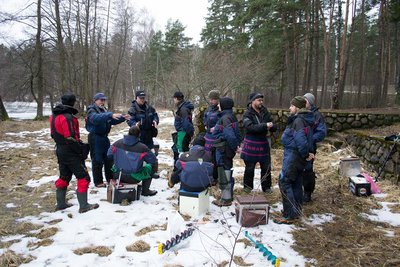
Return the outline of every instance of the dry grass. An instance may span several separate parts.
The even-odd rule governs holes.
[[[103,246],[89,246],[87,247],[76,249],[73,251],[75,254],[80,255],[92,253],[97,254],[102,257],[105,257],[111,254],[112,252],[112,251],[109,247]]]
[[[165,231],[167,229],[167,225],[166,223],[162,225],[158,225],[154,224],[148,227],[143,228],[135,233],[136,236],[142,236],[150,232],[160,230]]]
[[[30,256],[26,257],[21,256],[23,255],[16,254],[14,251],[10,250],[6,250],[0,257],[0,266],[4,266],[11,267],[20,266],[21,264],[25,264],[30,262],[36,258]]]
[[[38,233],[32,234],[28,234],[28,236],[30,236],[35,237],[39,239],[43,239],[48,238],[54,235],[58,232],[58,228],[54,227],[50,227],[52,228],[48,228],[40,230]]]
[[[126,250],[130,252],[143,252],[150,251],[150,245],[142,240],[140,240],[126,247]]]
[[[233,261],[236,265],[241,266],[252,266],[255,264],[250,263],[246,263],[243,258],[238,256],[234,256]]]
[[[42,239],[44,240],[40,240],[37,242],[31,242],[33,241],[28,242],[28,243],[27,247],[31,249],[29,250],[33,250],[39,247],[44,246],[50,246],[54,241],[50,239]]]

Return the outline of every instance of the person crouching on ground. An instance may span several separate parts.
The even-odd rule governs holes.
[[[314,158],[314,154],[310,153],[313,149],[312,132],[312,127],[314,119],[313,113],[306,109],[306,100],[301,96],[297,96],[291,100],[289,109],[290,115],[288,119],[288,123],[281,137],[281,143],[284,147],[282,168],[279,179],[279,185],[282,196],[283,208],[283,213],[281,217],[276,217],[273,222],[280,224],[290,224],[300,217],[302,210],[303,197],[302,178],[303,172],[308,161]]]
[[[176,169],[168,179],[168,186],[171,188],[176,184],[180,182],[181,184],[181,189],[191,192],[200,192],[209,187],[213,179],[213,166],[212,161],[211,152],[205,151],[205,139],[203,135],[199,135],[192,141],[192,146],[189,151],[182,154],[181,155],[176,163]]]
[[[79,111],[73,107],[76,101],[76,96],[70,93],[66,93],[61,98],[62,104],[57,105],[53,110],[53,114],[49,119],[50,122],[51,136],[56,142],[56,153],[58,161],[60,176],[55,182],[56,190],[56,197],[57,203],[56,210],[63,210],[72,206],[73,205],[66,202],[66,196],[67,188],[71,180],[73,173],[77,179],[77,189],[76,191],[79,204],[79,213],[83,213],[93,209],[97,209],[100,205],[96,204],[89,204],[87,201],[87,192],[90,181],[90,177],[85,166],[86,155],[83,157],[80,142],[79,122],[77,117],[75,116]]]
[[[112,169],[114,180],[118,178],[121,172],[121,182],[131,184],[135,184],[142,181],[142,191],[141,195],[146,196],[154,196],[158,192],[155,190],[150,190],[151,180],[152,182],[151,175],[158,170],[158,162],[156,157],[147,146],[139,141],[140,129],[137,125],[130,127],[128,135],[126,135],[121,139],[112,144],[107,153],[108,157],[113,159],[114,164]]]

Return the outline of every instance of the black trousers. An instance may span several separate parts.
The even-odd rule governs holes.
[[[80,154],[78,154],[71,149],[68,145],[57,145],[56,152],[57,157],[58,161],[60,176],[61,179],[69,183],[73,175],[75,175],[77,179],[85,178],[90,180],[89,175],[86,168],[85,163]]]
[[[263,191],[265,192],[266,190],[271,188],[272,181],[271,180],[271,164],[267,161],[260,163],[261,173],[261,186]],[[244,183],[244,187],[246,188],[253,189],[254,187],[254,175],[255,169],[257,162],[253,162],[245,161]]]

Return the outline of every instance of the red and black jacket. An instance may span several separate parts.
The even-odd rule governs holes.
[[[80,142],[79,123],[78,119],[75,115],[78,111],[74,108],[60,104],[53,109],[53,115],[49,117],[51,136],[55,141],[57,145],[67,145],[73,143]]]

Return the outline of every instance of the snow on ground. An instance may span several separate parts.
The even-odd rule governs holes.
[[[153,180],[151,188],[158,190],[158,195],[151,197],[144,197],[126,206],[106,202],[106,188],[97,189],[91,184],[89,191],[89,202],[101,204],[98,209],[82,214],[78,213],[78,204],[73,187],[69,188],[68,195],[72,197],[70,201],[74,206],[64,211],[52,212],[45,212],[36,217],[30,216],[19,220],[43,225],[47,228],[58,227],[58,232],[50,238],[55,242],[47,246],[27,246],[38,241],[37,237],[29,237],[20,235],[3,237],[2,241],[20,240],[11,245],[8,249],[26,256],[31,255],[37,258],[24,266],[162,266],[168,264],[179,264],[185,266],[215,266],[225,260],[229,261],[231,252],[233,248],[235,235],[239,234],[239,239],[244,238],[244,230],[248,230],[250,235],[265,246],[277,257],[283,259],[282,266],[304,266],[308,263],[312,263],[313,259],[306,259],[291,248],[294,242],[291,232],[296,227],[291,225],[277,225],[270,220],[268,224],[252,228],[242,228],[236,223],[234,206],[221,208],[211,205],[208,213],[194,218],[184,223],[179,223],[173,204],[177,205],[177,187],[169,189],[166,182],[167,170],[160,170],[161,179]],[[243,258],[246,263],[251,263],[255,266],[272,266],[254,246],[245,247],[244,243],[238,243],[235,248],[235,255]],[[157,251],[158,244],[166,241],[182,229],[188,228],[185,224],[190,224],[196,229],[192,236],[182,241],[166,253],[159,255]],[[388,223],[400,222],[399,218],[389,211],[389,203],[383,203],[383,209],[372,211],[377,215],[366,215],[369,219],[390,222]],[[79,256],[74,254],[73,250],[90,246],[107,246],[113,251],[109,256],[103,257],[92,253]],[[173,160],[166,152],[172,145],[171,140],[155,139],[160,145],[159,161],[169,166],[173,165]],[[312,225],[319,225],[334,220],[334,216],[330,214],[315,214],[304,221]],[[150,245],[150,251],[141,253],[137,252],[127,252],[126,247],[141,239]],[[159,230],[148,233],[142,236],[136,236],[135,233],[147,226],[164,224],[170,222],[167,231]],[[171,130],[173,120],[169,111],[160,113],[160,129]],[[47,183],[54,183],[58,176],[45,176],[38,180],[30,180],[26,185],[34,187]],[[126,134],[127,129],[111,131],[110,141],[114,142]],[[13,150],[19,143],[6,144],[0,143],[0,149],[7,147]],[[244,167],[235,167],[234,175],[243,174]],[[37,135],[39,140],[47,130],[28,133]],[[275,210],[280,210],[283,206],[279,203],[273,205]],[[7,203],[6,208],[15,208],[12,203]],[[256,170],[256,176],[260,176],[260,171]],[[89,159],[85,164],[90,167]],[[0,249],[1,254],[7,249]],[[61,221],[53,224],[56,219]],[[18,134],[23,136],[25,131]],[[255,188],[260,188],[256,183]]]
[[[9,117],[15,119],[19,120],[34,119],[36,116],[37,104],[33,102],[4,102],[4,105],[7,111]],[[45,103],[43,109],[43,116],[47,116],[51,115],[51,107],[49,103]]]
[[[377,202],[383,207],[380,209],[374,209],[370,211],[374,214],[371,215],[367,214],[362,214],[362,215],[370,220],[374,221],[385,222],[391,224],[391,225],[396,227],[400,226],[400,214],[398,213],[394,213],[390,211],[390,206],[398,205],[398,203],[384,202]]]

